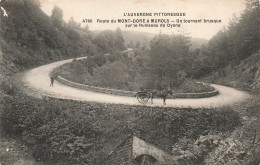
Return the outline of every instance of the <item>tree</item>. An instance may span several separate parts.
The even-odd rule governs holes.
[[[68,27],[74,29],[80,29],[80,23],[77,23],[72,16],[68,22]]]
[[[178,74],[181,70],[184,71],[185,69],[185,60],[187,57],[189,53],[189,49],[190,45],[189,42],[189,38],[180,35],[174,36],[165,35],[159,34],[152,39],[150,44],[151,48],[150,55],[150,61],[151,75],[152,81],[159,83],[164,86],[165,89],[167,87],[165,86],[170,86],[177,85],[177,82],[179,82],[178,78]]]
[[[58,8],[60,7],[54,6],[54,9],[53,7],[51,18],[54,26],[60,29],[63,25],[63,13],[62,9]]]
[[[93,79],[94,83],[98,86],[114,88],[121,89],[128,89],[128,83],[130,80],[130,76],[127,71],[127,66],[123,63],[120,61],[116,61],[112,63],[106,63],[108,64],[101,66],[103,67],[98,67],[94,69]]]
[[[116,47],[120,50],[124,50],[125,48],[124,43],[124,39],[120,28],[117,28],[115,32],[115,47]]]
[[[229,26],[225,28],[218,32],[215,36],[211,38],[207,45],[202,49],[200,49],[199,57],[195,59],[193,65],[196,69],[197,73],[193,73],[198,77],[204,76],[209,73],[217,69],[221,70],[222,69],[231,63],[232,64],[237,64],[242,60],[248,57],[257,51],[260,47],[260,17],[259,12],[260,14],[259,1],[257,0],[246,0],[246,7],[239,18],[234,15],[230,21]]]

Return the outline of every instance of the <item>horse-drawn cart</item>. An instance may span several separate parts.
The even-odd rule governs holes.
[[[149,91],[143,90],[136,93],[136,95],[137,99],[140,103],[145,104],[149,101],[150,98],[151,100],[152,105],[153,103],[153,99],[154,97],[158,97],[163,98],[163,104],[166,105],[166,99],[167,95],[172,95],[172,91],[170,90],[155,91],[155,90],[151,92]]]
[[[146,104],[151,97],[152,97],[152,93],[145,91],[140,91],[136,93],[137,100],[141,103],[144,104]]]

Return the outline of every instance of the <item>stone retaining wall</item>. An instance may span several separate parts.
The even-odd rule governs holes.
[[[123,96],[133,96],[131,97],[135,96],[135,92],[129,91],[119,90],[107,88],[96,87],[88,85],[85,85],[78,83],[73,82],[66,79],[60,76],[58,76],[57,79],[57,81],[65,85],[72,86],[70,87],[75,87],[81,89],[97,92],[102,93],[118,95]]]
[[[128,165],[139,164],[141,159],[137,159],[145,155],[151,157],[156,161],[156,165],[169,165],[172,160],[172,156],[166,152],[160,149],[149,143],[148,143],[141,139],[135,136],[129,136],[126,141],[125,141],[115,148],[115,150],[110,153],[109,156],[105,159],[104,164],[111,165]]]
[[[120,144],[115,150],[110,153],[110,154],[106,159],[104,163],[108,165],[132,165],[132,150],[133,140],[132,138],[128,138],[125,142]]]
[[[65,85],[81,89],[86,90],[102,93],[117,95],[123,96],[127,96],[134,97],[136,92],[130,91],[121,90],[106,88],[90,86],[91,85],[85,85],[78,83],[73,82],[66,79],[60,76],[58,76],[57,79],[57,81]],[[203,98],[215,96],[219,94],[218,90],[216,88],[214,91],[197,93],[178,93],[174,94],[169,98]]]
[[[134,136],[133,139],[133,154],[132,152],[133,159],[136,159],[138,156],[143,155],[149,155],[155,158],[158,162],[157,164],[164,165],[169,165],[172,160],[172,156],[164,151],[158,148],[151,144],[144,141],[144,140],[137,138],[139,137]]]
[[[218,90],[216,89],[213,91],[208,92],[194,93],[180,93],[174,94],[170,97],[175,98],[203,98],[215,96],[219,94]]]

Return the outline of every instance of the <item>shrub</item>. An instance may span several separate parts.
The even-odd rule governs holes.
[[[195,81],[197,80],[190,79],[188,79],[184,81],[183,84],[180,85],[178,89],[177,88],[178,93],[196,93],[207,92],[214,91],[215,89],[207,84],[202,83]]]
[[[16,87],[17,86],[13,86],[11,81],[9,80],[3,80],[2,82],[1,80],[0,86],[0,90],[4,92],[5,94],[12,95],[16,95],[14,94],[18,91]]]
[[[31,147],[33,154],[37,159],[41,159],[48,162],[49,161],[56,162],[61,160],[70,162],[70,164],[86,163],[86,155],[93,145],[93,139],[99,131],[96,127],[91,124],[91,119],[86,115],[84,116],[75,112],[67,112],[71,110],[76,110],[71,107],[63,106],[48,102],[44,102],[39,100],[20,97],[16,97],[14,98],[5,98],[4,103],[5,106],[2,115],[2,121],[4,130],[10,135],[22,136],[21,137],[24,143]]]
[[[4,98],[4,109],[2,115],[3,129],[10,135],[21,137],[24,143],[31,148],[33,154],[36,158],[49,164],[58,164],[62,162],[67,162],[67,164],[102,164],[103,159],[126,137],[130,134],[134,134],[142,139],[155,145],[167,151],[171,152],[171,146],[184,137],[189,137],[194,141],[201,135],[205,135],[212,131],[217,131],[224,132],[233,130],[240,123],[238,115],[231,109],[227,107],[223,109],[194,109],[188,108],[182,109],[166,107],[152,107],[140,106],[118,105],[113,104],[85,103],[74,101],[51,99],[43,101],[20,95]]]

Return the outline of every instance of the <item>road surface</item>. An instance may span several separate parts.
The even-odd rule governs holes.
[[[54,87],[50,87],[50,74],[55,68],[60,66],[66,63],[72,62],[72,58],[68,60],[65,60],[56,62],[35,68],[26,72],[22,78],[23,83],[27,89],[28,93],[33,93],[36,97],[35,92],[39,95],[44,96],[48,96],[57,98],[74,100],[83,101],[97,102],[104,103],[121,104],[132,105],[141,105],[135,97],[120,96],[94,92],[92,91],[88,91],[71,87],[61,84],[56,81],[54,83]],[[246,100],[250,97],[247,93],[229,87],[218,85],[212,84],[210,85],[219,90],[219,95],[207,98],[187,99],[167,99],[166,102],[167,105],[163,105],[163,100],[158,98],[159,99],[154,99],[154,104],[152,105],[149,102],[145,105],[149,106],[155,106],[178,107],[190,107],[194,108],[203,107],[218,107],[227,105]],[[83,56],[82,58],[78,58],[78,60],[85,58]]]

